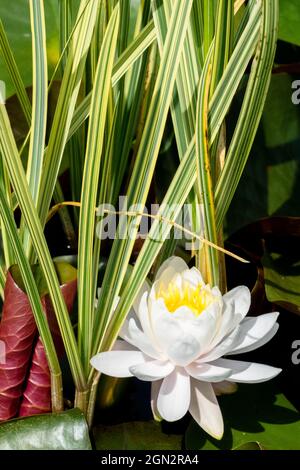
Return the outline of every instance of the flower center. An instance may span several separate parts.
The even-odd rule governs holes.
[[[194,316],[199,316],[209,305],[213,300],[213,295],[203,287],[203,284],[199,284],[196,288],[188,285],[181,289],[173,282],[168,284],[168,289],[160,288],[157,295],[157,298],[161,298],[163,299],[168,310],[171,313],[175,312],[178,308],[184,306],[189,308],[196,315]]]

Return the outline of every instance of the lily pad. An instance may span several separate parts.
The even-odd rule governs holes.
[[[0,16],[2,21],[23,80],[25,85],[28,86],[32,84],[32,50],[31,39],[30,18],[29,3],[23,0],[15,0],[9,4],[6,2],[0,2]],[[49,68],[49,74],[52,73],[58,60],[59,56],[58,25],[58,0],[46,0],[45,5],[46,28],[47,42],[47,56]],[[0,72],[1,80],[5,80],[7,97],[11,96],[15,92],[6,68],[0,54]]]
[[[169,435],[162,432],[160,423],[152,421],[148,422],[131,422],[108,426],[101,425],[94,428],[93,433],[97,449],[100,450],[181,450],[182,435]]]
[[[224,419],[225,427],[224,437],[219,441],[209,437],[193,420],[190,424],[186,433],[185,443],[188,450],[227,450],[236,449],[243,446],[245,451],[249,443],[254,443],[267,450],[300,450],[300,415],[283,394],[274,391],[274,380],[265,384],[241,384],[237,393],[227,396],[222,396],[219,400]]]
[[[249,442],[244,444],[232,450],[264,450],[264,449],[259,442]]]
[[[92,449],[89,437],[88,427],[83,414],[78,409],[75,409],[64,412],[37,416],[19,419],[15,419],[0,425],[0,450],[90,450]]]
[[[279,34],[279,38],[285,41],[300,45],[300,25],[299,4],[299,0],[279,0],[280,8]]]
[[[262,259],[264,270],[265,288],[267,299],[271,302],[281,306],[288,310],[300,315],[300,259],[292,260],[277,253],[269,253],[266,251]]]
[[[300,314],[300,217],[268,217],[246,226],[231,236],[228,240],[229,249],[240,249],[243,256],[250,260],[251,264],[242,266],[238,263],[233,263],[229,258],[227,262],[230,274],[227,279],[234,278],[235,283],[246,283],[249,279],[249,269],[252,265],[251,275],[252,283],[248,287],[253,288],[251,309],[254,313],[268,311],[273,303],[293,313]],[[242,270],[244,266],[248,269],[246,278],[241,278]],[[253,283],[256,277],[255,286]]]

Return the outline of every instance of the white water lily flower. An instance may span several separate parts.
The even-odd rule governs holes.
[[[115,377],[127,377],[134,376],[141,380],[152,382],[152,409],[155,417],[160,417],[168,421],[176,421],[183,417],[188,410],[199,425],[214,438],[220,439],[223,434],[223,420],[216,395],[234,391],[237,382],[254,383],[266,381],[278,375],[281,369],[262,364],[232,360],[228,356],[253,350],[267,343],[275,334],[278,328],[277,318],[279,313],[270,313],[255,317],[245,318],[250,306],[250,293],[248,287],[240,286],[222,296],[218,288],[205,285],[199,271],[195,268],[189,269],[187,265],[181,258],[172,257],[162,265],[151,288],[141,293],[134,306],[136,314],[131,314],[124,324],[120,334],[121,340],[117,340],[112,351],[101,353],[92,358],[91,363],[100,372]]]

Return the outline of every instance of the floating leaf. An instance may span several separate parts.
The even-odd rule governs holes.
[[[242,256],[246,256],[253,264],[252,269],[256,267],[256,273],[257,279],[252,294],[253,305],[250,308],[257,313],[263,310],[263,304],[266,300],[282,307],[296,314],[300,314],[300,293],[299,289],[300,281],[300,217],[270,217],[258,221],[245,227],[237,232],[228,239],[229,247],[238,247],[242,249]],[[241,273],[238,266],[232,264],[232,260],[228,260],[229,272],[235,276],[235,282],[239,279],[239,283],[249,281],[249,274],[247,279],[240,279]],[[257,301],[261,302],[261,307],[257,308]]]
[[[300,315],[300,257],[296,260],[292,260],[277,253],[269,253],[266,251],[262,259],[262,263],[264,268],[264,276],[267,299],[271,302],[281,306],[288,310]]]
[[[186,434],[186,448],[189,450],[196,450],[201,449],[206,450],[227,449],[225,450],[235,449],[241,446],[249,445],[250,442],[259,443],[259,446],[268,450],[300,450],[300,415],[286,398],[283,394],[278,394],[274,392],[274,380],[265,384],[252,384],[240,385],[238,392],[232,395],[222,396],[219,400],[223,415],[225,426],[224,437],[219,441],[209,437],[193,420],[190,424]]]
[[[244,444],[232,450],[264,450],[264,449],[259,442],[249,442]]]
[[[14,53],[14,56],[22,75],[22,78],[26,86],[32,84],[32,68],[31,64],[32,60],[30,21],[29,3],[22,0],[15,0],[7,9],[7,3],[1,1],[0,8],[0,16],[3,23],[10,42],[11,47]],[[59,50],[58,37],[58,17],[55,13],[57,10],[57,4],[56,0],[48,0],[45,4],[46,15],[47,21],[46,25],[47,29],[47,50],[49,69],[49,73],[52,73],[58,59]],[[1,79],[5,81],[7,85],[7,97],[11,96],[15,92],[5,66],[0,60],[0,73]]]
[[[88,427],[83,414],[78,409],[74,409],[61,413],[56,413],[12,420],[6,423],[0,424],[0,450],[91,450],[91,444],[89,438]]]
[[[116,425],[108,426],[101,425],[94,428],[93,433],[96,444],[96,448],[99,450],[180,450],[182,437],[179,435],[168,435],[163,433],[160,424],[153,421],[147,422],[136,422],[124,423]]]
[[[279,38],[285,41],[300,45],[300,27],[299,4],[299,0],[280,0],[280,11],[279,34]]]

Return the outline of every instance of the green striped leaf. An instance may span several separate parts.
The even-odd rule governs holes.
[[[112,86],[115,86],[130,68],[152,44],[156,38],[156,34],[153,21],[151,21],[140,33],[118,59],[113,67],[112,78]],[[74,135],[88,117],[89,116],[91,100],[91,91],[75,110],[70,129],[68,138]]]
[[[32,39],[33,63],[33,81],[31,133],[27,166],[27,178],[33,201],[36,207],[38,201],[42,171],[45,142],[47,115],[48,76],[47,69],[46,34],[43,2],[29,1],[30,8]],[[28,250],[29,244],[29,234],[27,229],[24,233],[24,245]]]
[[[45,223],[59,170],[73,115],[78,96],[80,85],[84,70],[85,62],[88,50],[92,37],[94,27],[97,17],[95,11],[99,0],[82,0],[78,14],[80,18],[79,23],[75,31],[70,45],[68,57],[52,124],[43,170],[38,208],[39,216],[43,227]]]
[[[93,285],[95,281],[92,277],[93,240],[95,227],[95,208],[97,200],[99,173],[102,153],[107,109],[113,63],[117,42],[119,22],[119,9],[117,5],[110,19],[103,41],[100,53],[96,72],[91,105],[91,112],[87,140],[86,154],[82,185],[81,206],[79,225],[78,277],[78,335],[79,349],[84,367],[88,370],[90,356],[92,328],[93,324],[92,313],[94,309],[93,300]]]
[[[224,168],[217,184],[215,196],[217,216],[217,226],[220,227],[223,222],[226,213],[235,192],[248,158],[262,114],[270,82],[274,58],[275,56],[278,27],[279,9],[278,0],[262,0],[263,10],[260,34],[260,39],[258,44],[240,114],[230,146],[227,155]]]

